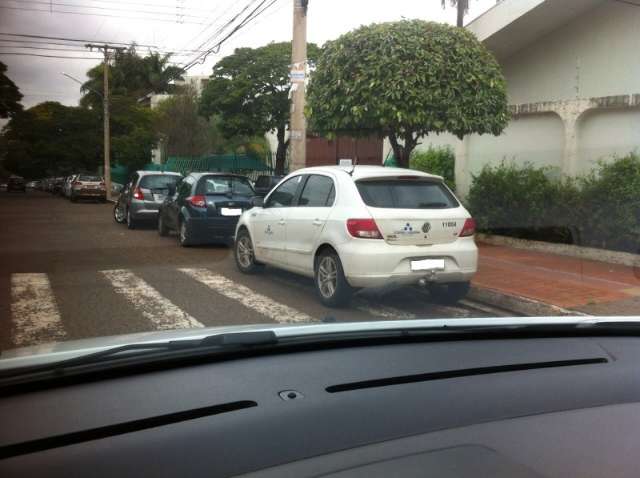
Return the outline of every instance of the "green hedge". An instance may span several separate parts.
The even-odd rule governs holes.
[[[504,162],[497,166],[486,166],[479,175],[474,176],[467,202],[470,210],[478,222],[479,229],[486,232],[536,240],[567,243],[639,253],[640,221],[640,157],[634,153],[608,162],[601,162],[596,169],[585,177],[562,179],[555,178],[550,168],[537,168],[529,164],[522,166]]]
[[[455,155],[452,149],[448,147],[440,148],[429,147],[427,150],[414,151],[410,160],[410,168],[432,174],[442,176],[451,189],[455,190]]]

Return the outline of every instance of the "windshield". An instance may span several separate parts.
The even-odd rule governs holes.
[[[207,195],[212,194],[225,194],[230,193],[249,196],[252,196],[254,193],[253,189],[247,179],[230,176],[211,176],[203,179],[199,188],[199,194],[203,194]]]
[[[337,322],[354,327],[419,320],[521,320],[543,317],[635,317],[640,315],[640,59],[639,54],[640,0],[358,0],[104,0],[30,1],[0,0],[0,368],[16,355],[47,360],[66,347],[86,350],[133,342],[179,340],[187,334],[215,335],[219,328],[293,327]]]

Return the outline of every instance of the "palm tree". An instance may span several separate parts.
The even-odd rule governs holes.
[[[469,0],[449,0],[452,7],[457,7],[457,27],[464,27],[464,15],[468,12],[469,4]],[[447,0],[441,0],[442,7],[446,9]]]
[[[139,57],[134,44],[126,50],[117,52],[112,62],[109,73],[110,89],[111,94],[117,96],[127,96],[137,99],[149,93],[171,93],[176,89],[172,81],[182,79],[183,70],[179,67],[170,65],[170,55],[165,55],[155,52],[150,52],[146,57]],[[84,95],[80,102],[84,106],[92,105],[97,108],[101,104],[102,98],[94,92],[102,90],[104,65],[101,63],[88,71],[86,76],[90,79],[82,85],[81,91]]]

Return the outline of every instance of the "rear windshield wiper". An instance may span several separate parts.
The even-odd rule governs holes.
[[[188,351],[205,352],[233,351],[251,347],[276,345],[278,341],[276,334],[272,331],[252,331],[235,333],[218,334],[196,339],[185,339],[162,342],[142,343],[135,343],[118,346],[72,358],[49,363],[17,368],[4,371],[0,371],[0,380],[7,378],[37,373],[48,372],[63,373],[67,370],[75,367],[95,364],[118,358],[129,358],[159,351],[173,352]]]
[[[441,202],[431,202],[429,203],[424,203],[420,204],[420,208],[426,208],[424,209],[431,208],[446,208],[451,206],[447,203]]]

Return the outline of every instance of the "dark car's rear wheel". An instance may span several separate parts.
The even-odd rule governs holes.
[[[178,239],[180,246],[185,247],[191,246],[193,244],[191,234],[189,230],[188,225],[186,220],[181,220],[179,225],[178,232]]]
[[[438,284],[433,284],[429,286],[429,293],[434,302],[446,305],[451,305],[455,304],[466,297],[470,289],[470,282],[456,282],[458,283]]]
[[[325,250],[317,257],[315,265],[315,287],[321,302],[328,307],[341,307],[348,304],[354,291],[345,278],[341,262],[337,254],[331,250]]]
[[[118,202],[114,207],[114,211],[113,213],[115,222],[119,224],[125,223],[126,217],[123,207]]]
[[[162,213],[160,213],[158,217],[158,232],[160,236],[164,237],[168,235],[169,234],[169,230],[167,227],[164,219]]]
[[[263,265],[257,262],[256,263],[254,250],[252,241],[248,231],[245,229],[240,229],[236,238],[234,248],[234,255],[237,266],[240,271],[247,274],[252,274],[258,271]]]

